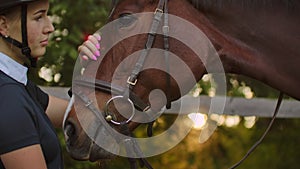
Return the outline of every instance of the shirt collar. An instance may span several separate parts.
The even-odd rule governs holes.
[[[0,70],[18,82],[19,82],[25,85],[27,84],[27,74],[28,68],[22,65],[14,60],[8,56],[0,52]]]

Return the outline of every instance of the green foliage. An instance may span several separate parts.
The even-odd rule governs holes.
[[[110,0],[94,0],[74,1],[70,0],[64,1],[54,0],[50,0],[50,8],[49,15],[53,22],[54,26],[56,30],[51,36],[50,42],[45,56],[39,60],[38,68],[31,70],[30,78],[37,82],[37,83],[41,85],[54,86],[70,86],[71,84],[74,65],[76,61],[78,54],[77,49],[80,44],[82,44],[87,36],[95,32],[105,23],[109,10]],[[52,72],[52,76],[61,75],[61,77],[58,81],[52,80],[46,81],[42,79],[38,76],[38,73],[42,67],[50,68]]]

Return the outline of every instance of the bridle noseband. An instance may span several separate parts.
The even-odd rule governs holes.
[[[151,107],[142,100],[134,93],[130,90],[126,97],[123,94],[125,89],[121,87],[116,85],[112,85],[112,84],[105,81],[90,78],[86,77],[79,77],[73,80],[73,92],[71,92],[81,99],[87,107],[93,103],[87,97],[80,89],[80,87],[91,88],[95,89],[96,91],[100,91],[114,95],[112,98],[107,101],[104,112],[105,118],[107,121],[112,123],[116,125],[120,125],[125,123],[127,124],[132,120],[134,115],[135,115],[135,109],[140,110],[138,111],[146,112]],[[127,100],[132,107],[132,114],[128,120],[122,122],[118,122],[113,119],[111,114],[108,114],[108,105],[116,99],[122,99]]]

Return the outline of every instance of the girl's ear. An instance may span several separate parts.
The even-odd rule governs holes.
[[[5,16],[1,15],[0,16],[0,34],[2,34],[4,36],[8,36],[8,29],[7,20]]]

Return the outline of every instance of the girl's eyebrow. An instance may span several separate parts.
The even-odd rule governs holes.
[[[35,15],[41,13],[46,13],[48,11],[46,10],[40,10],[36,12],[32,15]]]

